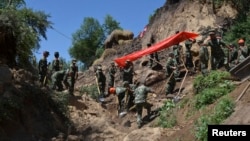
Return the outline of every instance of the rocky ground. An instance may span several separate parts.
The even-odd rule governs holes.
[[[204,3],[200,3],[198,1],[181,1],[172,5],[166,4],[159,8],[148,25],[148,29],[143,38],[135,38],[133,41],[126,44],[115,46],[111,49],[106,50],[103,56],[97,60],[89,70],[79,73],[79,78],[76,83],[74,96],[66,97],[69,104],[68,108],[70,112],[62,114],[57,108],[57,105],[53,103],[53,96],[61,96],[66,93],[55,93],[48,88],[44,88],[41,90],[37,86],[36,82],[37,78],[30,73],[24,70],[12,70],[12,76],[10,72],[6,73],[6,68],[0,68],[1,75],[0,80],[0,98],[6,98],[13,97],[19,101],[17,105],[13,104],[11,108],[15,109],[12,120],[0,121],[0,140],[6,140],[20,141],[18,140],[45,141],[49,140],[58,141],[70,140],[74,141],[133,141],[137,140],[144,141],[163,141],[167,140],[174,141],[188,141],[195,140],[194,131],[194,122],[203,114],[199,112],[192,113],[192,109],[190,101],[194,98],[193,87],[193,80],[200,73],[192,74],[188,74],[183,82],[177,82],[176,90],[174,95],[180,94],[181,99],[177,103],[185,102],[185,106],[179,106],[175,108],[174,114],[176,115],[177,123],[173,128],[166,128],[156,127],[157,117],[154,117],[146,122],[141,129],[137,129],[135,112],[131,111],[124,117],[119,117],[117,113],[117,101],[115,95],[111,95],[105,99],[105,103],[101,104],[87,94],[81,92],[81,88],[93,85],[95,85],[94,66],[98,64],[102,64],[104,73],[106,73],[110,63],[116,58],[144,48],[148,42],[152,33],[156,36],[156,43],[174,34],[176,30],[200,33],[205,30],[209,26],[216,28],[220,23],[224,22],[223,18],[235,18],[236,12],[229,5],[225,4],[221,7],[217,9],[217,14],[213,13],[210,2]],[[163,69],[153,70],[147,67],[148,60],[147,56],[139,59],[133,62],[135,67],[135,79],[145,78],[152,88],[156,90],[155,94],[150,93],[148,99],[153,105],[152,110],[155,111],[161,107],[166,99],[164,95],[166,82],[164,66],[165,68],[166,56],[171,48],[159,51],[160,61]],[[250,116],[247,111],[250,109],[250,87],[236,104],[235,112],[223,123],[228,124],[250,124]],[[247,79],[246,81],[238,85],[234,91],[228,95],[235,101],[244,89],[249,83]],[[115,85],[118,86],[122,84],[117,71]],[[182,71],[182,79],[186,71]],[[0,107],[1,113],[5,107]],[[145,109],[142,116],[146,115]],[[214,108],[213,104],[208,107]],[[199,35],[198,39],[203,37]],[[2,112],[0,118],[2,119]]]

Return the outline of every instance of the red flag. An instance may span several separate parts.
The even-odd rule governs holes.
[[[118,65],[118,66],[123,67],[125,66],[125,61],[128,60],[133,61],[138,59],[144,56],[169,47],[173,45],[177,44],[185,40],[190,38],[194,38],[198,36],[199,35],[195,33],[185,32],[181,32],[179,33],[174,35],[164,40],[159,42],[148,48],[143,49],[121,57],[114,60]]]

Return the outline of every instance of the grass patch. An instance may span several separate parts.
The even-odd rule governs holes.
[[[88,86],[84,86],[80,88],[80,93],[81,95],[85,94],[89,95],[92,99],[97,99],[99,95],[98,89],[96,85],[92,85]]]
[[[230,75],[228,72],[216,71],[212,71],[208,76],[204,76],[206,77],[200,75],[195,79],[194,84],[194,88],[197,93],[197,95],[195,96],[195,100],[194,105],[197,109],[203,108],[201,107],[214,103],[218,98],[231,92],[235,87],[231,81],[223,79],[224,78],[229,76]]]
[[[176,125],[177,121],[176,119],[176,115],[174,114],[174,110],[175,106],[176,106],[174,102],[170,100],[166,100],[168,101],[165,101],[163,106],[161,107],[160,112],[160,116],[158,118],[156,126],[159,126],[165,128],[170,128]]]
[[[209,125],[215,124],[219,124],[221,123],[233,113],[235,105],[232,100],[231,100],[227,98],[223,98],[215,107],[215,108],[214,112],[206,115],[201,116],[197,121],[195,125],[196,127],[195,137],[199,140],[202,141],[207,141],[208,124]]]

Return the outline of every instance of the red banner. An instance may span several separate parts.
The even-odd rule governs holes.
[[[171,46],[179,43],[190,38],[194,38],[198,36],[199,35],[195,33],[185,32],[181,32],[179,33],[174,35],[164,40],[159,42],[148,48],[143,49],[121,57],[114,60],[118,65],[120,67],[124,67],[126,59],[127,60],[133,61],[138,59],[144,56],[169,47]]]

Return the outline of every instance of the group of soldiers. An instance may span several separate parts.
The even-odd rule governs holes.
[[[208,75],[209,71],[209,62],[211,66],[210,70],[215,70],[219,69],[223,67],[228,71],[234,67],[238,64],[244,61],[250,54],[250,47],[247,47],[245,43],[245,39],[243,38],[239,39],[238,42],[238,46],[231,44],[228,45],[223,41],[221,36],[217,35],[215,31],[210,31],[209,34],[209,39],[205,41],[201,40],[197,40],[197,44],[199,47],[199,63],[198,68],[204,76]],[[168,81],[166,87],[166,95],[171,94],[172,94],[175,88],[176,82],[177,81],[182,79],[178,77],[180,76],[180,74],[179,70],[177,69],[181,67],[179,66],[184,64],[186,68],[193,68],[192,72],[193,71],[196,71],[195,65],[192,59],[193,58],[191,50],[192,46],[192,45],[196,43],[196,39],[189,39],[185,41],[186,52],[185,53],[185,57],[181,58],[180,54],[182,47],[181,45],[177,44],[172,47],[173,51],[169,53],[169,56],[167,60],[166,67],[166,76],[168,77]],[[209,47],[210,49],[210,54],[209,51]]]
[[[126,60],[124,68],[120,68],[120,77],[122,81],[122,82],[121,86],[115,86],[115,75],[117,71],[117,67],[116,67],[114,62],[111,63],[109,68],[108,71],[109,78],[108,83],[108,94],[105,94],[105,89],[106,77],[102,70],[102,66],[98,64],[96,71],[96,82],[97,82],[101,97],[106,97],[110,95],[111,94],[115,94],[117,97],[118,101],[118,105],[117,109],[118,111],[118,115],[129,112],[130,111],[135,109],[137,113],[137,120],[138,128],[141,128],[143,124],[142,117],[142,110],[144,106],[147,110],[148,116],[147,114],[148,119],[150,117],[152,104],[148,103],[146,99],[147,99],[147,94],[150,92],[154,93],[153,92],[155,91],[146,86],[144,81],[139,81],[133,82],[134,71],[134,67],[132,62],[130,60]]]
[[[54,55],[54,61],[53,59],[52,64],[49,62],[48,64],[47,57],[50,55],[48,51],[44,51],[43,54],[43,58],[40,59],[38,64],[38,68],[40,79],[39,77],[40,85],[42,86],[46,86],[48,81],[49,79],[50,81],[50,73],[49,68],[51,64],[52,65],[51,74],[52,72],[51,78],[52,84],[51,89],[59,91],[68,90],[70,95],[73,95],[74,89],[74,84],[78,77],[78,67],[76,64],[76,59],[72,59],[72,61],[69,68],[65,70],[63,68],[63,62],[60,61],[59,56],[59,52],[55,52]]]

